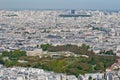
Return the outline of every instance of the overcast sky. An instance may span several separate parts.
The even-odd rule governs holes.
[[[107,10],[105,9],[116,10],[120,10],[120,0],[0,0],[0,9],[102,9]]]

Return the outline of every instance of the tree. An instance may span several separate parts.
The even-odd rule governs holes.
[[[81,48],[84,50],[87,50],[91,47],[88,45],[82,44]]]
[[[4,63],[2,57],[2,55],[0,55],[0,64],[3,64]]]
[[[95,65],[95,58],[93,57],[91,57],[88,63],[92,65]]]
[[[96,63],[95,69],[98,70],[104,70],[105,68],[104,67],[104,63],[102,62],[98,62],[100,63]]]
[[[11,54],[7,51],[3,51],[2,54],[3,57],[6,57],[10,55]]]
[[[40,46],[44,52],[45,51],[49,49],[48,48],[52,45],[48,44],[41,44],[41,46]]]
[[[92,80],[92,78],[93,77],[89,76],[88,80]]]
[[[11,52],[5,51],[3,51],[2,56],[5,57],[9,57],[9,59],[14,60],[18,60],[18,58],[22,56],[26,56],[26,51],[19,50],[15,50],[13,51],[9,51]]]
[[[115,55],[112,50],[110,50],[106,52],[106,54],[111,55]]]
[[[38,48],[39,48],[39,45],[35,46]]]
[[[105,50],[101,50],[99,54],[105,54],[106,53]]]
[[[5,66],[8,67],[12,66],[11,62],[9,60],[5,60],[4,63]]]
[[[102,52],[101,50],[99,54],[104,54],[111,55],[115,55],[113,51],[114,50],[105,51],[104,49]]]

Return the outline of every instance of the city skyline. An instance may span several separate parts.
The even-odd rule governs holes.
[[[85,0],[75,0],[77,1],[71,0],[72,1],[66,0],[58,0],[60,1],[54,0],[49,1],[47,0],[34,0],[36,1],[30,0],[15,0],[9,1],[11,0],[7,1],[9,0],[0,0],[0,9],[92,9],[107,10],[120,10],[119,6],[120,7],[119,2],[120,4],[120,1],[118,0],[110,0],[112,1],[108,0],[104,1],[105,0],[89,0],[91,1]]]

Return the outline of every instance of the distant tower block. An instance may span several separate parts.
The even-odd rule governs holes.
[[[75,10],[71,10],[71,14],[75,14]]]

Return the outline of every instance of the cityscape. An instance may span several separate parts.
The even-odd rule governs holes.
[[[55,45],[70,44],[74,44],[80,46],[83,44],[86,44],[90,46],[92,51],[93,50],[95,53],[99,53],[100,50],[113,50],[119,57],[120,53],[120,49],[119,51],[120,45],[119,47],[120,41],[119,43],[120,29],[120,12],[112,12],[94,11],[86,11],[82,10],[78,11],[72,10],[71,11],[67,10],[60,10],[52,11],[48,10],[38,11],[31,11],[27,10],[23,11],[11,11],[1,10],[0,13],[0,38],[1,43],[0,44],[0,52],[4,51],[5,50],[12,50],[16,49],[27,50],[32,50],[36,48],[34,47],[43,43],[49,43]]]
[[[44,54],[46,53],[37,47],[38,46],[42,44],[47,43],[51,44],[55,46],[60,45],[65,45],[69,44],[81,46],[83,44],[89,45],[91,50],[96,54],[99,54],[101,50],[102,51],[112,50],[115,54],[115,55],[119,57],[120,55],[119,44],[120,28],[120,22],[119,18],[120,16],[120,12],[111,12],[97,11],[99,10],[93,11],[89,10],[89,11],[82,10],[78,11],[74,10],[44,10],[36,11],[32,10],[18,11],[11,11],[1,10],[0,13],[1,14],[0,19],[0,52],[6,51],[12,51],[18,49],[26,51],[28,56],[35,56],[40,55],[38,56],[43,57],[39,54]],[[69,80],[76,80],[78,79],[74,76],[70,76],[71,79],[66,79]],[[103,77],[103,73],[98,73],[101,77],[102,75],[101,80]],[[90,75],[96,77],[98,75],[93,74]],[[59,80],[59,79],[55,78],[57,79],[47,79],[50,80]],[[110,73],[114,74],[117,72],[111,72]],[[119,68],[120,66],[120,65],[116,64],[118,65]],[[60,80],[64,80],[65,79],[61,79]],[[32,79],[35,80],[37,79]],[[44,80],[46,79],[41,79]],[[106,79],[109,80],[111,79]],[[116,80],[118,79],[113,79]]]
[[[91,0],[89,4],[85,1],[81,0],[76,3],[72,1],[68,3],[64,1],[53,1],[55,0],[49,1],[40,1],[36,0],[35,2],[30,0],[30,1],[26,0],[25,2],[21,0],[15,1],[17,0],[13,0],[13,2],[0,1],[0,80],[120,80],[120,11],[118,7],[117,8],[119,2],[111,0],[110,2],[106,2],[98,1]],[[81,4],[84,3],[85,5]]]

